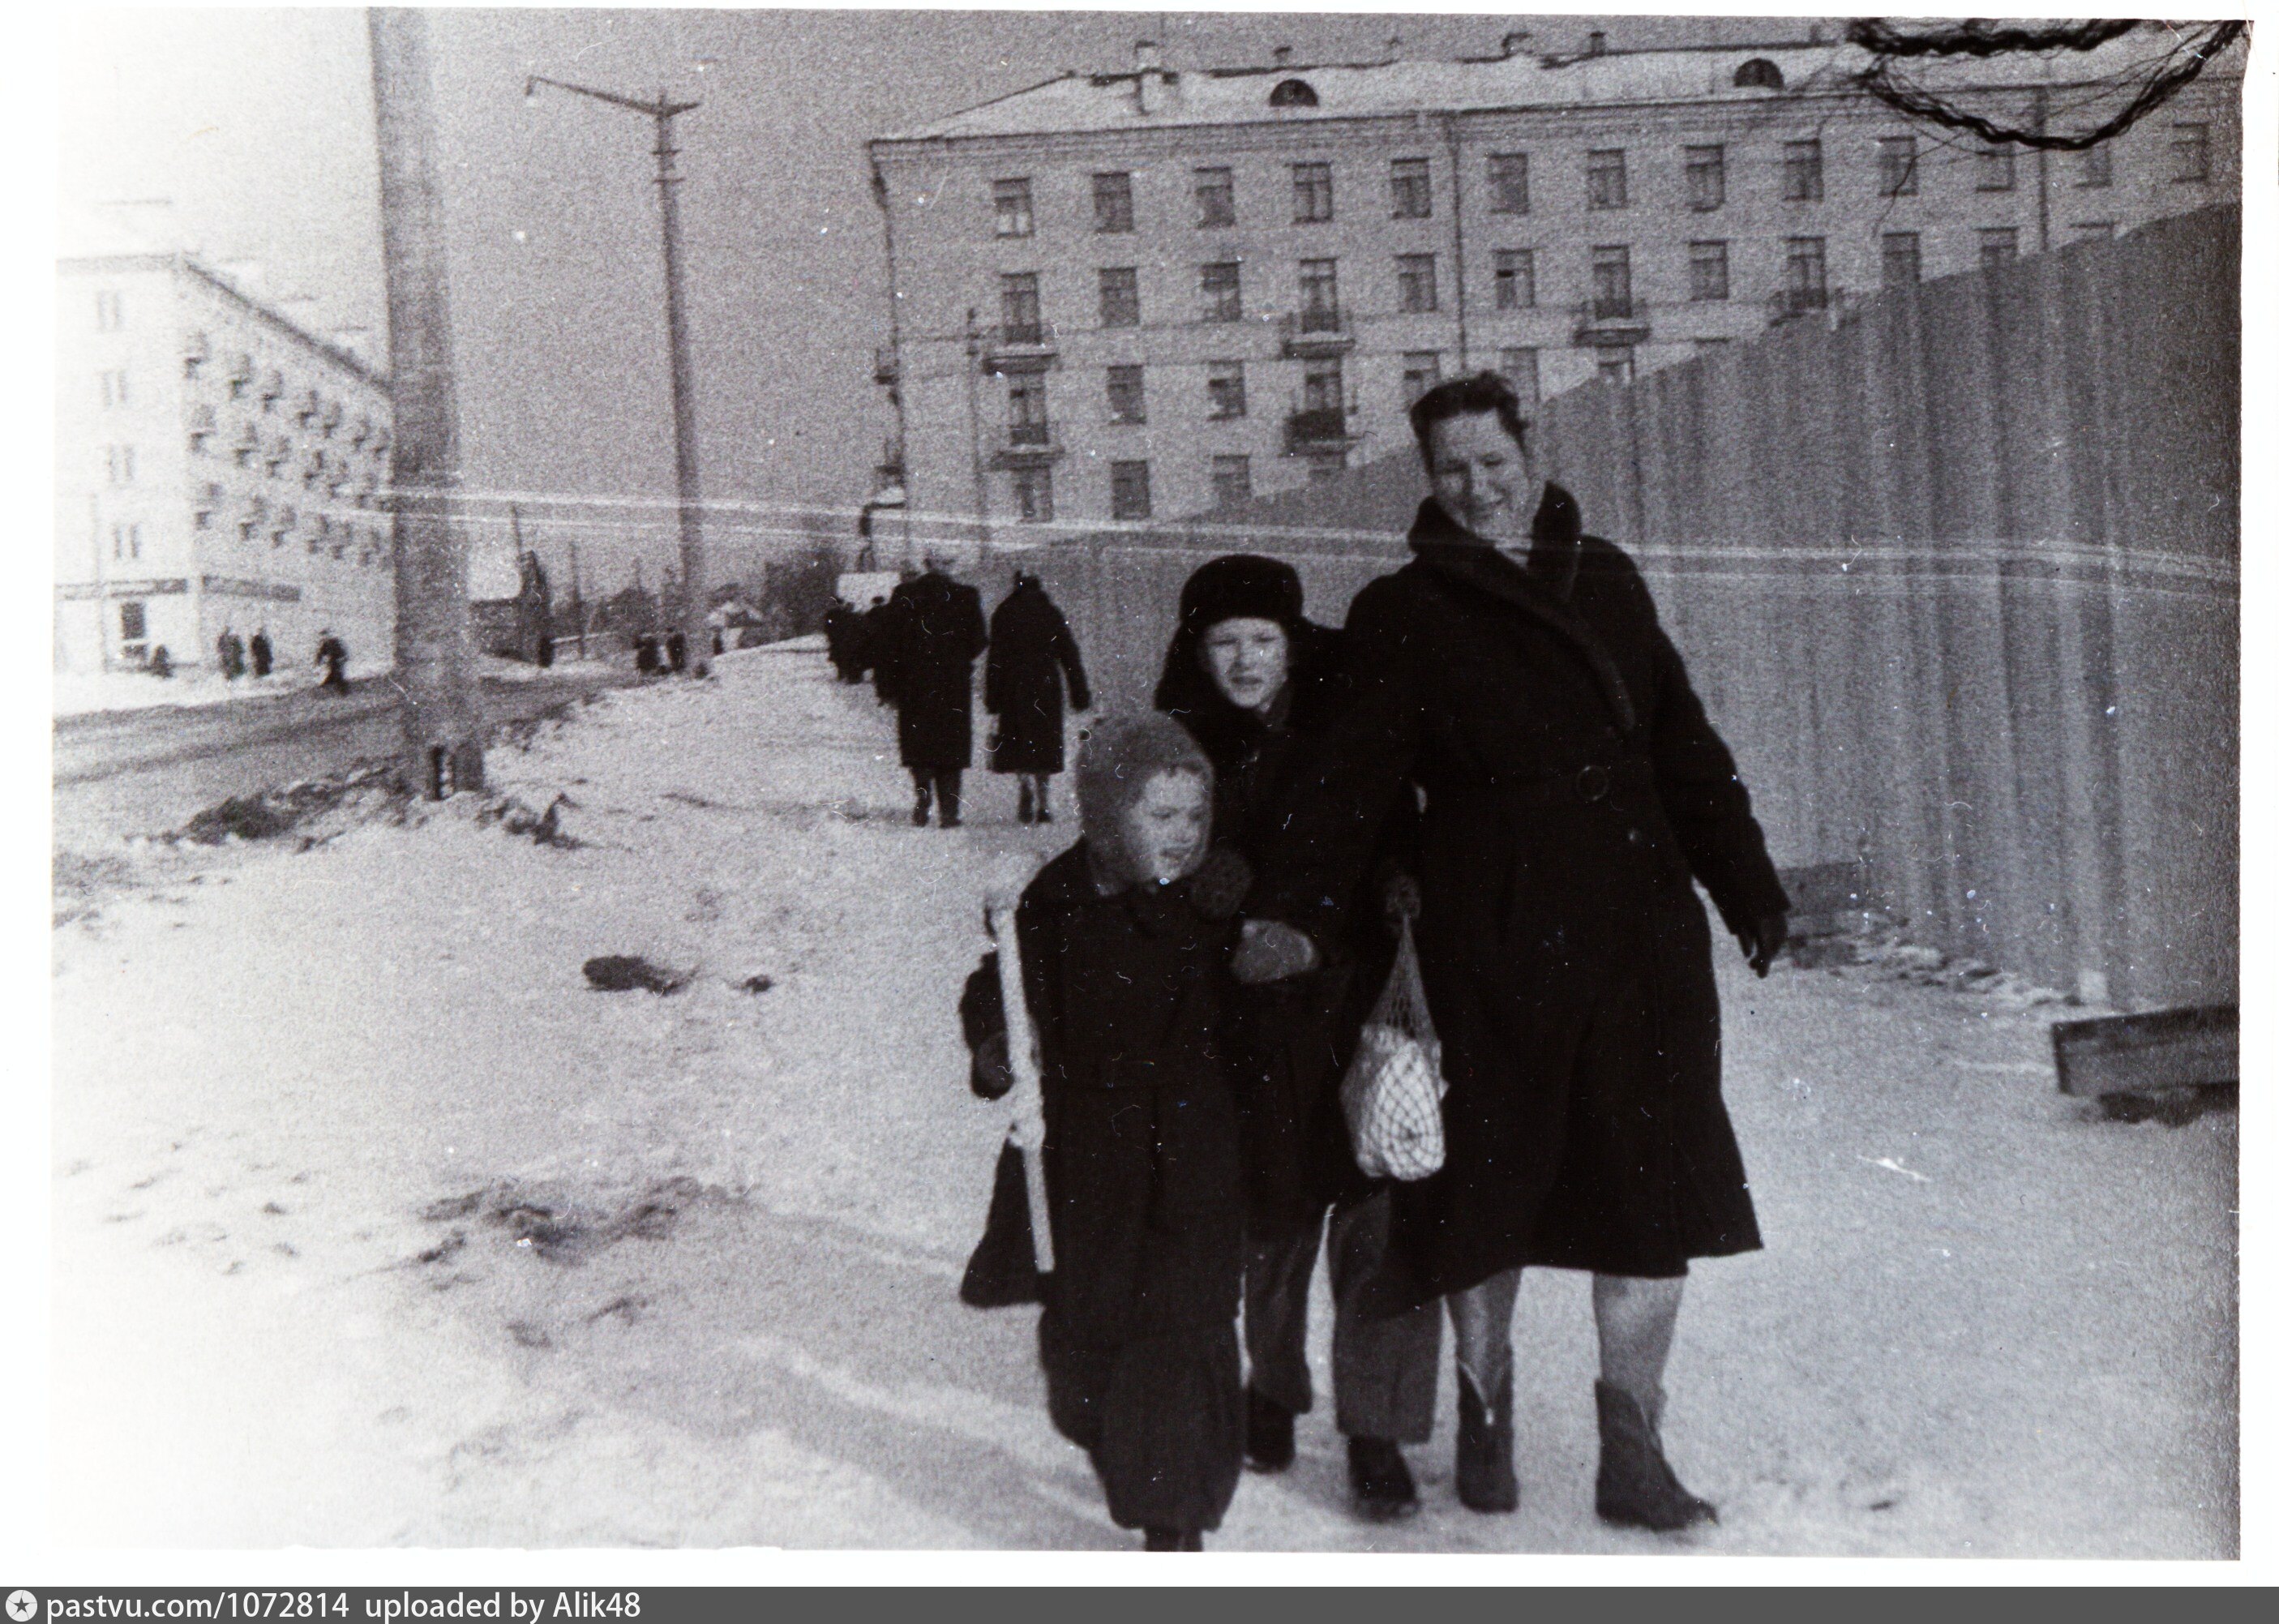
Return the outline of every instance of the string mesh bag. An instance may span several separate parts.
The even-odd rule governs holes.
[[[1442,1047],[1431,1022],[1409,922],[1403,918],[1396,959],[1386,984],[1361,1033],[1357,1051],[1340,1085],[1340,1098],[1357,1165],[1367,1176],[1411,1182],[1431,1176],[1443,1166],[1445,1149],[1440,1102],[1447,1088],[1440,1069]]]

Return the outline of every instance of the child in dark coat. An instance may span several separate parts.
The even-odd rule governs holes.
[[[1028,1003],[1041,1049],[1045,1172],[1055,1263],[1040,1326],[1040,1357],[1055,1428],[1090,1453],[1115,1521],[1146,1531],[1147,1549],[1201,1549],[1201,1535],[1218,1527],[1240,1475],[1244,1439],[1242,1370],[1236,1337],[1243,1223],[1239,1118],[1220,1034],[1241,875],[1197,871],[1209,846],[1211,765],[1186,733],[1167,717],[1103,720],[1085,744],[1076,771],[1083,838],[1045,867],[1024,892],[1016,916]],[[968,983],[961,1007],[979,1092],[995,1098],[1010,1087],[996,957],[989,954]]]

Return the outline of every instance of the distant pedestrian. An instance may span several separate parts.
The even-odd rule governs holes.
[[[252,675],[257,678],[267,678],[273,666],[273,647],[265,626],[257,628],[250,641],[249,647]]]
[[[1023,571],[991,619],[983,688],[985,709],[998,719],[989,754],[992,771],[1018,776],[1018,821],[1050,823],[1049,783],[1064,768],[1063,678],[1068,706],[1079,711],[1090,709],[1092,698],[1078,647],[1063,617],[1036,576]]]
[[[725,628],[715,627],[712,631],[711,636],[713,654],[717,656],[725,652]]]
[[[972,664],[988,643],[978,589],[950,578],[946,554],[928,553],[924,572],[897,587],[882,612],[882,690],[897,707],[900,754],[917,791],[911,822],[923,827],[938,795],[940,827],[959,825],[963,772],[971,762]]]
[[[685,673],[687,664],[687,648],[686,637],[683,632],[676,628],[668,634],[665,647],[670,670],[676,674]]]
[[[841,683],[853,683],[860,680],[861,670],[858,651],[858,634],[862,618],[848,604],[834,599],[824,614],[823,625],[827,657]]]
[[[658,640],[653,633],[642,632],[636,638],[634,646],[635,667],[638,673],[644,676],[654,676],[661,670],[662,658]]]
[[[551,634],[541,633],[537,640],[536,649],[536,663],[541,669],[551,668],[555,659],[555,644]]]
[[[345,671],[349,654],[343,641],[328,628],[321,631],[314,661],[325,672],[319,685],[320,688],[344,695],[351,691]]]
[[[173,664],[170,653],[165,645],[157,645],[151,651],[148,658],[147,669],[152,676],[162,678],[170,678],[173,674]]]
[[[246,668],[244,643],[231,628],[226,627],[218,640],[217,647],[219,665],[226,680],[234,681],[243,675]]]

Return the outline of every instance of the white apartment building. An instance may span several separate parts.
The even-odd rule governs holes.
[[[1022,525],[1174,518],[1304,482],[1406,446],[1405,407],[1439,378],[1498,367],[1531,400],[1604,376],[1623,379],[1890,285],[1947,273],[2239,197],[2241,55],[2236,50],[2122,136],[2080,155],[2027,152],[1911,119],[1854,87],[1867,55],[1848,43],[1530,55],[1514,36],[1496,59],[1165,71],[1145,44],[1132,73],[1066,76],[869,146],[891,261],[893,339],[876,364],[900,422],[881,482],[899,487],[917,531],[1009,537]],[[2014,120],[2068,103],[2082,82],[2110,71],[2127,41],[2095,51],[1926,70],[1941,89]]]
[[[176,667],[214,663],[220,633],[267,629],[280,663],[307,664],[321,628],[337,631],[359,662],[390,657],[394,635],[393,523],[386,504],[391,417],[386,378],[345,346],[310,332],[188,254],[115,253],[59,260],[57,286],[55,640],[58,669],[76,671],[140,667],[162,646]]]

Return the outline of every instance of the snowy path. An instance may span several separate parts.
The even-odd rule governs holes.
[[[1028,1312],[978,1314],[954,1300],[1002,1119],[966,1094],[953,1002],[975,954],[984,858],[1073,834],[1015,826],[1007,787],[977,773],[976,822],[960,833],[912,830],[886,715],[806,652],[731,655],[716,686],[623,692],[491,765],[496,781],[533,808],[565,793],[566,851],[478,826],[455,801],[418,824],[364,827],[305,854],[234,849],[192,869],[146,863],[152,882],[56,933],[58,1338],[58,1536],[92,1544],[748,1544],[1124,1548],[1079,1455],[1045,1422]],[[1769,1250],[1698,1268],[1673,1367],[1669,1442],[1681,1472],[1725,1513],[1693,1547],[1733,1552],[2220,1556],[2236,1550],[2232,1273],[2236,1118],[2173,1129],[2098,1122],[2053,1092],[2044,1025],[1970,996],[1782,968],[1769,982],[1728,978],[1728,1093],[1749,1160]],[[1426,1513],[1390,1531],[1351,1521],[1326,1405],[1302,1423],[1297,1468],[1244,1482],[1221,1548],[1642,1551],[1664,1546],[1595,1524],[1586,1285],[1546,1273],[1522,1298],[1519,1514],[1483,1520],[1454,1504],[1447,1429],[1416,1459]],[[581,963],[631,952],[697,972],[676,997],[588,991]]]

